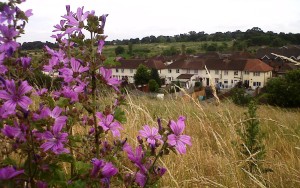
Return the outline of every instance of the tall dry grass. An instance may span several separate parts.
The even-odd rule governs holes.
[[[133,143],[139,129],[146,124],[155,126],[157,117],[162,118],[165,126],[169,119],[176,119],[181,115],[186,116],[186,127],[185,134],[190,135],[192,139],[193,146],[187,149],[187,154],[182,156],[171,154],[160,161],[168,169],[168,173],[161,179],[160,187],[300,187],[300,110],[289,110],[268,106],[259,106],[257,113],[262,129],[265,133],[266,157],[264,163],[266,167],[271,168],[274,172],[267,173],[256,176],[246,171],[242,168],[246,161],[239,157],[239,151],[235,143],[239,143],[239,137],[235,131],[245,119],[244,113],[248,111],[246,107],[239,107],[228,101],[222,101],[217,107],[212,103],[199,103],[196,101],[189,101],[178,99],[157,100],[144,97],[136,97],[128,95],[127,99],[129,104],[125,107],[127,118],[127,122],[124,126],[123,134],[132,140],[128,140]]]

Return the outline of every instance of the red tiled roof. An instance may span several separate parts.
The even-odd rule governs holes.
[[[258,59],[247,59],[247,61],[244,69],[245,71],[256,72],[265,72],[272,71],[273,69],[272,67]]]

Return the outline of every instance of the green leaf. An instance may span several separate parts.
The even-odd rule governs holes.
[[[89,163],[87,163],[80,161],[76,161],[75,163],[75,167],[77,171],[78,174],[84,174],[89,172],[89,171],[92,167],[93,166]]]
[[[57,102],[57,105],[62,108],[68,106],[70,102],[69,103],[69,99],[62,97],[61,96]]]
[[[119,121],[119,122],[124,124],[124,122],[125,124],[127,120],[126,117],[125,112],[123,111],[119,108],[118,107],[115,111],[114,116],[115,119]]]
[[[82,180],[76,180],[78,181],[73,181],[72,184],[71,184],[67,187],[72,188],[79,188],[86,187],[86,182]]]
[[[1,163],[1,165],[6,166],[12,165],[13,166],[17,166],[17,165],[16,161],[8,157],[9,158],[4,159]]]
[[[64,162],[74,163],[73,162],[75,161],[73,156],[70,154],[60,154],[58,157],[58,159]]]
[[[45,98],[45,99],[50,107],[53,108],[55,107],[55,102],[53,98],[54,97],[48,96],[46,97]]]

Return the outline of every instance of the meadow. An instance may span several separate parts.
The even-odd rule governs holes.
[[[240,143],[240,138],[236,131],[242,123],[246,121],[244,112],[247,112],[247,107],[238,107],[229,100],[222,100],[219,106],[212,103],[201,103],[194,101],[187,101],[179,98],[167,99],[163,101],[145,97],[127,96],[128,103],[125,107],[127,119],[127,123],[123,125],[124,129],[123,132],[130,140],[128,141],[134,144],[136,133],[145,124],[154,126],[157,125],[156,118],[161,117],[165,126],[169,119],[175,119],[181,115],[186,116],[186,125],[185,134],[190,135],[192,139],[192,147],[188,147],[186,155],[178,156],[173,153],[159,161],[160,163],[168,169],[167,174],[160,181],[159,187],[300,187],[300,109],[286,109],[265,105],[258,105],[257,114],[260,124],[262,130],[265,134],[264,144],[266,147],[266,155],[264,163],[265,167],[272,169],[273,172],[263,173],[255,175],[243,170],[243,166],[248,161],[239,157],[239,150],[236,143]]]

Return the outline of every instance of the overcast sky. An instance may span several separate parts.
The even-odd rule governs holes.
[[[65,5],[70,4],[72,11],[76,11],[78,7],[85,6],[85,11],[96,10],[96,15],[109,14],[106,24],[105,33],[108,37],[107,40],[137,38],[153,35],[157,36],[162,35],[167,35],[171,36],[182,33],[187,33],[190,31],[204,31],[208,33],[231,31],[239,30],[244,31],[253,27],[259,27],[265,31],[300,33],[300,0],[105,0],[28,0],[21,6],[23,10],[32,9],[34,15],[30,17],[29,24],[25,27],[26,34],[21,37],[20,42],[37,41],[46,41],[55,42],[50,36],[52,35],[53,26],[58,23],[61,18],[66,12]]]

